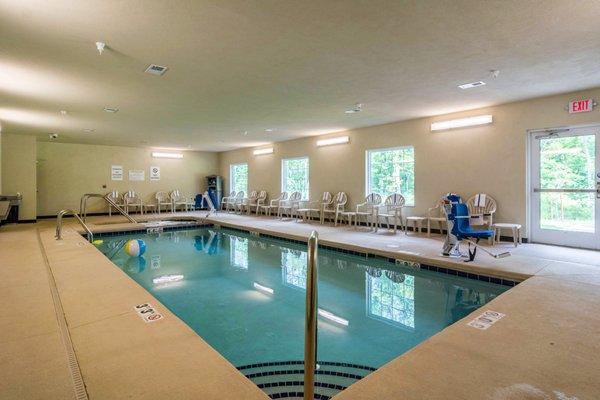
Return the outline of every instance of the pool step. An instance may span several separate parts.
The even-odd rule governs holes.
[[[245,365],[237,368],[273,399],[302,399],[303,395],[304,376],[303,361],[279,361]],[[315,379],[315,399],[322,400],[327,400],[373,371],[376,368],[355,364],[325,361],[319,361]]]

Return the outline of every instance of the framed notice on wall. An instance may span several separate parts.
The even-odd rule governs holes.
[[[119,165],[112,165],[111,168],[111,180],[116,181],[122,181],[123,179],[123,167]]]
[[[145,171],[143,170],[129,170],[128,172],[129,180],[132,181],[144,181],[145,179]]]
[[[150,175],[149,177],[151,181],[156,181],[160,180],[160,167],[156,166],[151,166],[150,169]]]

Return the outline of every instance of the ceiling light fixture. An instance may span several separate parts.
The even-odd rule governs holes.
[[[318,140],[316,144],[320,147],[322,146],[326,146],[340,144],[345,144],[349,143],[349,136],[340,136],[340,137]]]
[[[482,81],[475,81],[477,82],[472,82],[459,85],[457,86],[461,89],[466,90],[464,89],[469,89],[486,85],[486,83]]]
[[[469,117],[437,122],[431,123],[431,131],[436,131],[453,129],[458,128],[475,126],[480,125],[489,124],[493,122],[493,118],[492,115],[481,115],[479,116]]]
[[[264,132],[272,132],[276,130],[273,128],[268,128],[264,130],[266,131]]]
[[[270,148],[257,149],[253,151],[254,156],[255,155],[259,155],[272,154],[274,151],[273,147],[268,147]]]
[[[111,113],[116,113],[120,110],[118,108],[114,107],[104,107],[104,112]]]
[[[363,104],[361,103],[357,103],[352,107],[354,108],[348,109],[344,112],[347,114],[359,113],[358,112],[362,111],[362,108]]]
[[[97,51],[98,51],[100,55],[102,54],[106,47],[106,44],[103,42],[98,41],[98,42],[95,43]]]
[[[181,159],[183,158],[183,154],[181,153],[174,153],[156,152],[152,152],[152,157],[157,158],[164,158]]]

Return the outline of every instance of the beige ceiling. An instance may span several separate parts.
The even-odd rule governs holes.
[[[600,1],[532,0],[424,0],[412,1],[390,0],[218,0],[212,1],[134,0],[0,0],[0,120],[3,132],[35,134],[46,140],[49,132],[60,134],[59,141],[168,147],[218,151],[346,129],[444,113],[585,88],[600,86]],[[170,67],[162,78],[143,73],[150,62]],[[457,88],[458,83],[485,80],[489,85],[464,92]],[[364,112],[348,116],[343,112],[357,102],[364,103]],[[94,42],[104,40],[109,48],[99,56]],[[104,106],[119,107],[117,115],[103,112]],[[496,80],[489,75],[491,68],[502,71]]]

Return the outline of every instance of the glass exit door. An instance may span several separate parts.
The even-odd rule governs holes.
[[[600,166],[599,162],[600,146],[600,127],[588,128],[566,129],[559,133],[531,134],[531,223],[531,240],[536,242],[596,249],[600,249]]]

